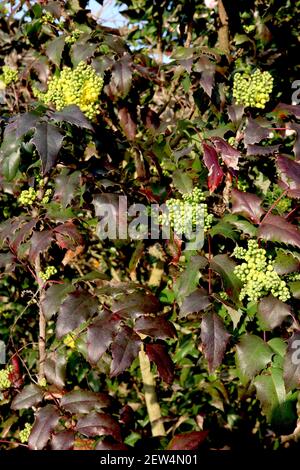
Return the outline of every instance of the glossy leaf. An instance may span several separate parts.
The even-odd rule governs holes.
[[[284,380],[287,391],[289,391],[300,387],[300,332],[296,330],[290,338],[288,342],[288,347],[284,362]]]
[[[208,186],[211,193],[214,192],[216,188],[220,185],[223,179],[224,175],[223,171],[219,163],[217,153],[215,149],[207,144],[203,143],[203,159],[206,166],[209,172],[208,175]]]
[[[264,211],[261,207],[262,202],[260,198],[254,194],[244,192],[233,189],[232,192],[232,208],[231,210],[233,214],[240,214],[249,219],[253,222],[257,224],[259,223],[261,217],[264,213]]]
[[[176,337],[176,332],[175,328],[171,322],[162,317],[158,316],[152,317],[154,316],[139,316],[135,322],[134,329],[136,332],[156,338],[161,339],[173,338]]]
[[[70,105],[65,107],[62,111],[58,111],[54,112],[50,115],[51,119],[58,122],[66,122],[75,126],[93,131],[93,127],[91,123],[77,105]]]
[[[41,301],[44,314],[47,320],[51,319],[53,315],[57,313],[62,302],[69,292],[75,289],[72,284],[66,282],[61,284],[53,284],[46,290],[44,295]]]
[[[55,351],[57,352],[52,352],[48,354],[48,356],[45,361],[44,368],[45,377],[49,383],[54,384],[58,388],[63,389],[65,384],[66,369],[66,365],[67,361],[65,355],[63,352],[59,352]]]
[[[193,292],[185,298],[180,308],[179,318],[184,317],[191,313],[198,313],[205,310],[211,303],[208,294],[206,290],[202,288],[198,288]]]
[[[110,373],[112,377],[116,376],[123,372],[131,365],[132,361],[136,358],[138,354],[140,349],[141,343],[140,337],[130,328],[126,326],[123,326],[118,333],[112,345],[111,352],[112,350],[112,360]]]
[[[96,312],[98,307],[98,300],[89,293],[85,291],[78,290],[69,294],[65,300],[60,307],[56,325],[56,334],[57,338],[60,338],[71,331],[77,328],[80,324],[86,320]]]
[[[32,407],[36,405],[42,401],[43,397],[43,392],[42,388],[37,385],[33,384],[28,384],[30,385],[26,385],[18,395],[16,395],[12,402],[11,407],[14,410],[18,410],[26,408],[27,409]]]
[[[204,315],[202,319],[201,326],[201,340],[203,347],[203,351],[206,358],[208,362],[209,372],[211,373],[221,364],[223,357],[225,353],[226,347],[230,337],[229,333],[227,332],[221,319],[216,313],[210,312]]]
[[[169,354],[168,354],[167,350],[165,346],[161,344],[154,344],[148,343],[150,344],[146,344],[146,353],[151,361],[152,361],[156,364],[158,372],[160,376],[167,384],[172,384],[174,377],[174,365]]]
[[[88,437],[92,437],[105,435],[106,436],[110,435],[117,441],[121,441],[121,434],[120,427],[116,421],[110,416],[106,414],[93,411],[87,415],[80,418],[79,419],[76,426],[76,430],[82,434]]]
[[[58,423],[60,416],[59,412],[55,406],[51,405],[47,405],[38,411],[28,442],[30,450],[42,450],[46,445],[50,438],[53,431]]]
[[[119,327],[120,319],[118,316],[114,315],[107,311],[103,311],[97,318],[88,328],[87,335],[87,340],[88,356],[91,363],[97,363],[102,356],[109,347],[118,328]]]
[[[111,401],[109,397],[103,393],[97,393],[89,391],[81,390],[73,390],[65,394],[62,398],[60,404],[65,410],[71,413],[89,413],[93,410],[100,410],[110,405]]]
[[[216,150],[220,155],[220,156],[227,167],[236,170],[238,169],[238,165],[239,159],[241,155],[239,151],[226,142],[223,138],[216,137],[211,138],[211,139]]]
[[[260,226],[258,232],[258,237],[267,240],[277,242],[281,242],[285,244],[289,244],[300,248],[300,232],[298,227],[286,221],[283,217],[271,215],[268,215],[263,221]]]
[[[251,379],[264,368],[271,360],[273,352],[269,345],[256,335],[244,334],[239,342],[236,347],[237,355],[237,365],[242,375],[248,379]]]
[[[177,451],[182,450],[190,451],[197,450],[199,447],[205,440],[208,434],[208,431],[193,431],[187,433],[179,434],[173,437],[167,447],[167,450]]]
[[[53,434],[51,440],[51,449],[54,450],[73,450],[75,437],[75,432],[72,430],[65,430]]]
[[[264,331],[272,330],[281,324],[291,313],[291,309],[289,305],[283,302],[271,295],[260,300],[258,307],[258,315],[259,323],[261,327]]]

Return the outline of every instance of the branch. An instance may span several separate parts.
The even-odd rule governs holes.
[[[44,368],[46,357],[46,321],[42,307],[41,300],[43,292],[44,283],[40,276],[40,257],[38,256],[35,263],[35,273],[38,284],[39,290],[39,334],[38,345],[39,355],[38,378],[40,382],[44,378]]]
[[[219,48],[227,54],[231,53],[230,52],[229,34],[228,17],[228,16],[223,3],[223,0],[218,0],[218,11],[220,22],[220,26],[218,30],[218,36]]]
[[[150,422],[151,426],[152,432],[153,437],[166,435],[163,423],[161,419],[161,412],[156,393],[155,386],[155,380],[153,375],[151,371],[149,357],[145,354],[143,344],[139,353],[139,357],[141,373],[144,386],[145,401]]]

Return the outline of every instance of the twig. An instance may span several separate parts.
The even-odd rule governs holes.
[[[39,336],[38,343],[39,357],[38,374],[38,378],[40,382],[44,378],[44,368],[46,357],[46,321],[43,310],[41,301],[43,292],[44,284],[43,280],[40,277],[40,270],[41,272],[40,263],[40,256],[38,255],[35,262],[35,274],[38,284],[39,290],[38,288],[39,294]]]
[[[272,211],[277,205],[282,198],[287,195],[288,190],[285,190],[277,199],[271,206],[270,208],[265,215],[261,221],[260,224],[269,216]]]
[[[229,54],[230,53],[229,32],[228,20],[228,16],[223,3],[223,0],[218,0],[218,11],[220,22],[220,26],[218,30],[218,37],[219,47],[224,53]]]

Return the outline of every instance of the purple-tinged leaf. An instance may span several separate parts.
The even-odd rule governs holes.
[[[45,376],[47,380],[50,384],[54,384],[58,389],[63,389],[65,384],[66,368],[67,361],[64,353],[55,351],[56,352],[50,352],[47,357],[45,361],[44,368]]]
[[[10,407],[14,410],[27,409],[32,407],[36,405],[42,401],[43,397],[43,392],[42,388],[35,384],[31,384],[25,386],[19,394],[14,398]]]
[[[289,305],[276,298],[272,295],[267,296],[269,297],[265,297],[259,302],[258,309],[258,318],[260,326],[264,331],[268,331],[272,330],[281,324],[291,313],[291,309]]]
[[[98,306],[98,301],[96,297],[92,296],[89,292],[81,290],[70,293],[60,307],[56,325],[56,334],[57,338],[60,338],[71,331],[72,331],[94,314],[97,310]]]
[[[246,146],[251,145],[259,143],[264,139],[266,139],[269,137],[270,131],[268,128],[263,127],[259,125],[257,121],[249,117],[247,121],[247,124],[245,129],[245,133],[244,142]]]
[[[83,239],[77,228],[73,222],[68,221],[54,228],[53,231],[55,234],[58,245],[63,249],[69,249],[73,250],[79,245],[83,245]]]
[[[208,294],[206,290],[202,288],[199,288],[193,292],[185,298],[180,308],[179,318],[182,318],[192,313],[198,313],[206,309],[211,303]]]
[[[89,391],[79,390],[72,390],[72,391],[64,395],[61,400],[60,405],[67,411],[71,413],[89,413],[93,410],[100,410],[108,407],[111,403],[110,397],[103,393],[97,393]]]
[[[300,387],[300,331],[295,331],[288,341],[288,346],[286,354],[284,361],[284,365],[283,372],[284,380],[287,391],[289,391]]]
[[[201,72],[200,84],[207,95],[211,98],[212,92],[214,86],[215,80],[214,81],[215,73],[215,68],[216,68],[215,64],[210,61],[207,56],[203,55],[201,55],[198,60],[194,64],[194,70],[197,72]]]
[[[242,105],[229,105],[227,109],[228,115],[231,121],[237,126],[239,125],[244,114],[244,106]]]
[[[101,357],[106,351],[109,347],[118,328],[121,320],[117,315],[114,315],[107,311],[103,311],[97,318],[88,328],[87,333],[87,345],[89,361],[93,364],[97,363]]]
[[[46,54],[53,63],[59,68],[60,66],[61,59],[63,50],[65,45],[65,37],[64,35],[60,35],[51,40],[46,43]]]
[[[208,431],[193,431],[191,432],[185,433],[174,436],[168,445],[167,450],[177,451],[180,450],[192,451],[198,449],[200,445],[204,442],[208,434]]]
[[[118,115],[120,122],[121,126],[128,140],[130,141],[134,140],[136,135],[137,125],[132,115],[128,109],[127,107],[123,107],[118,111]]]
[[[74,291],[74,287],[71,283],[66,282],[61,284],[53,284],[46,290],[44,294],[41,302],[44,314],[47,320],[51,319],[53,315],[57,313],[62,302],[69,292],[70,293],[73,289]]]
[[[246,155],[249,156],[262,156],[273,155],[279,151],[280,146],[279,144],[277,145],[268,146],[252,145],[248,145],[246,146],[247,150]]]
[[[94,411],[83,417],[79,418],[76,427],[77,432],[82,434],[87,437],[106,436],[111,436],[117,441],[122,441],[120,427],[116,421],[110,416],[106,414]]]
[[[264,342],[261,338],[255,335],[244,334],[236,347],[237,355],[236,362],[239,369],[243,377],[251,380],[255,375],[265,368],[267,364],[271,361],[274,352],[268,344]]]
[[[23,243],[26,239],[32,232],[33,229],[36,225],[38,221],[37,217],[32,219],[32,220],[26,223],[17,231],[16,235],[12,241],[11,243],[11,247],[12,247],[14,252],[17,252],[19,247],[21,243]]]
[[[82,61],[86,62],[89,59],[93,56],[97,48],[97,44],[93,44],[88,42],[85,40],[78,40],[72,45],[71,50],[71,57],[73,66],[75,67]]]
[[[30,112],[19,115],[14,122],[16,126],[16,137],[19,138],[26,134],[32,129],[36,127],[36,125],[40,118],[40,116],[34,112]]]
[[[141,344],[141,340],[139,336],[130,328],[124,325],[119,331],[114,340],[111,348],[112,354],[112,360],[110,374],[113,377],[123,372],[130,366],[132,362],[138,355],[140,348]]]
[[[238,162],[241,155],[239,151],[230,145],[223,139],[219,137],[212,137],[211,140],[216,150],[220,155],[223,161],[228,168],[231,168],[235,170],[238,170]]]
[[[212,258],[210,266],[215,271],[221,276],[225,289],[228,295],[232,298],[238,303],[238,299],[241,286],[241,284],[239,280],[234,273],[234,271],[236,264],[229,256],[225,254],[220,254],[222,255],[217,255]]]
[[[254,194],[243,192],[233,188],[232,193],[232,207],[231,212],[234,214],[241,214],[246,218],[257,224],[259,223],[261,217],[264,213],[264,211],[261,207],[262,202],[260,198]]]
[[[110,90],[114,96],[118,96],[124,98],[129,92],[131,86],[132,76],[132,66],[130,57],[131,56],[127,55],[115,63],[112,69],[112,74],[110,84]]]
[[[286,156],[281,155],[277,157],[276,164],[281,179],[286,186],[287,187],[293,190],[300,190],[300,163]]]
[[[295,258],[292,254],[283,252],[281,249],[277,254],[274,263],[274,270],[278,273],[276,274],[283,275],[288,274],[300,270],[300,264],[299,260]]]
[[[259,228],[258,233],[258,237],[265,240],[276,242],[281,242],[285,244],[289,244],[295,246],[300,247],[300,232],[297,226],[287,222],[284,218],[280,216],[268,215],[262,222]]]
[[[159,316],[155,316],[155,317],[147,315],[148,316],[142,316],[137,319],[135,323],[134,330],[139,333],[150,336],[155,338],[162,339],[172,338],[176,337],[176,332],[175,328],[172,323],[164,318]]]
[[[104,439],[98,442],[95,448],[95,450],[106,450],[113,451],[128,450],[128,447],[124,444],[120,442],[112,442],[111,440],[104,438]]]
[[[51,436],[51,434],[55,428],[59,421],[60,416],[59,412],[55,406],[49,404],[39,410],[36,417],[29,439],[28,443],[31,450],[42,450],[46,445]]]
[[[73,450],[75,437],[75,432],[71,430],[65,430],[53,434],[52,436],[50,445],[52,450]]]
[[[208,175],[208,187],[211,193],[219,186],[223,179],[224,175],[223,171],[220,165],[218,160],[218,156],[216,150],[212,147],[203,142],[203,159],[206,166],[209,172]]]
[[[225,353],[226,347],[230,337],[230,334],[227,332],[221,319],[217,314],[210,312],[204,315],[202,319],[201,326],[201,339],[203,346],[203,351],[208,363],[209,372],[211,373],[221,364],[223,357]]]
[[[148,356],[150,361],[152,361],[156,364],[158,372],[163,381],[170,385],[173,382],[174,376],[174,365],[169,354],[168,355],[167,349],[164,345],[160,344],[146,344],[146,353]]]
[[[89,120],[88,120],[84,114],[77,105],[71,105],[66,107],[61,111],[51,113],[50,118],[58,122],[66,122],[75,126],[93,131],[93,127]]]
[[[39,154],[42,164],[42,169],[44,175],[48,173],[56,163],[57,157],[62,145],[63,139],[64,138],[58,128],[46,122],[41,122],[36,125],[36,129],[31,141],[35,146]]]
[[[76,171],[69,173],[68,170],[60,173],[55,179],[55,189],[54,198],[57,202],[58,200],[64,209],[70,204],[72,200],[75,196],[75,190],[79,187],[80,181],[80,175],[81,175],[79,171]]]
[[[152,294],[147,294],[143,292],[134,292],[134,293],[122,296],[113,302],[112,307],[113,313],[117,313],[121,315],[126,314],[134,317],[139,314],[155,313],[159,311],[161,307],[159,302],[157,298]]]
[[[30,243],[29,260],[34,264],[36,260],[39,255],[45,253],[49,248],[54,238],[53,237],[53,231],[51,230],[45,230],[41,232],[34,232],[31,238]]]

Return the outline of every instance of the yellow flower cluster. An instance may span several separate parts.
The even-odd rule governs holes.
[[[32,428],[32,425],[30,423],[26,423],[25,426],[25,428],[19,432],[19,436],[20,442],[24,443],[28,442],[28,440],[30,436]]]
[[[7,86],[17,81],[18,79],[18,71],[6,65],[5,64],[2,68],[2,73],[0,76],[0,80]]]
[[[81,61],[75,69],[64,67],[59,76],[52,77],[48,83],[48,89],[46,93],[41,93],[36,90],[35,91],[36,96],[42,101],[47,104],[53,103],[58,111],[69,105],[76,104],[89,119],[94,119],[97,114],[99,114],[99,96],[103,86],[103,78],[97,75],[93,67]]]
[[[57,269],[53,266],[49,265],[44,272],[40,272],[39,274],[42,280],[45,282],[52,276],[57,273]]]
[[[11,381],[9,377],[13,369],[12,366],[8,366],[4,369],[0,370],[0,390],[4,390],[10,387],[11,385]]]
[[[37,197],[37,193],[33,187],[31,187],[27,190],[23,190],[18,198],[18,202],[22,205],[28,206],[32,205],[35,201]]]
[[[237,72],[234,76],[233,91],[233,97],[235,98],[236,104],[241,104],[245,106],[254,107],[264,109],[266,104],[270,99],[273,88],[273,78],[269,72],[263,72],[258,69],[253,74],[247,72],[242,74]]]

